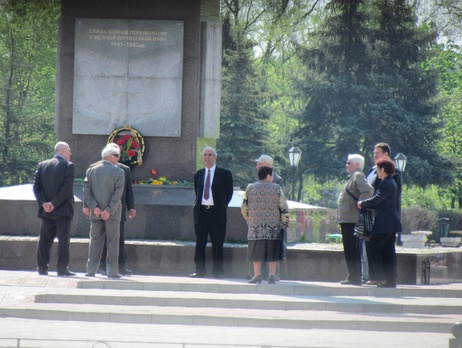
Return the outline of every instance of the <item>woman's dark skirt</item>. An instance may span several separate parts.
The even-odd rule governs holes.
[[[248,240],[248,261],[252,262],[256,261],[267,262],[273,262],[280,261],[281,249],[281,240]]]

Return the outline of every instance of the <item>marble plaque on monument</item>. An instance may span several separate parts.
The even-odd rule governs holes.
[[[182,78],[183,72],[183,21],[177,21],[102,19],[88,19],[78,18],[76,22],[74,69],[73,134],[109,135],[114,129],[129,125],[138,130],[145,136],[181,137]]]

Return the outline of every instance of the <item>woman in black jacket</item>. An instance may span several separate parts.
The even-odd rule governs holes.
[[[395,164],[389,159],[381,159],[376,162],[378,177],[382,180],[376,190],[374,196],[368,199],[358,202],[359,209],[368,208],[375,209],[375,220],[370,241],[366,243],[371,283],[379,279],[385,279],[386,282],[378,284],[379,287],[395,288],[397,283],[396,280],[396,256],[395,245],[396,233],[402,230],[401,224],[396,205],[398,192],[396,184],[392,177],[395,171]]]

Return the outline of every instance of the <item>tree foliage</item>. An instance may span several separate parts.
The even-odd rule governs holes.
[[[220,127],[220,138],[218,142],[219,153],[218,164],[226,168],[232,168],[235,185],[244,188],[250,182],[255,181],[255,164],[253,160],[263,153],[269,134],[265,125],[269,115],[262,108],[262,104],[265,99],[265,74],[258,73],[253,63],[253,50],[254,44],[246,35],[248,29],[252,22],[260,13],[254,13],[250,2],[236,0],[231,2],[226,2],[223,15],[223,50],[222,91]]]
[[[312,32],[313,41],[310,46],[300,48],[300,57],[309,70],[306,76],[300,79],[301,92],[306,96],[308,103],[302,115],[303,123],[297,133],[303,148],[311,156],[310,165],[303,168],[305,172],[313,172],[320,177],[336,177],[343,168],[340,164],[349,153],[371,153],[375,143],[382,141],[390,143],[392,150],[406,153],[409,161],[407,179],[424,186],[431,183],[446,184],[452,181],[451,163],[437,152],[435,147],[440,135],[438,131],[444,124],[437,118],[438,110],[435,100],[437,93],[437,75],[433,69],[423,69],[422,65],[429,57],[437,35],[428,28],[422,29],[417,27],[415,17],[411,9],[402,0],[354,0],[350,1],[332,0],[328,6],[329,15],[316,31]]]
[[[53,132],[54,120],[54,93],[59,2],[54,0],[40,0],[36,1],[18,0],[2,0],[0,4],[0,157],[0,185],[10,185],[24,183],[31,179],[37,162],[50,155],[54,138]]]

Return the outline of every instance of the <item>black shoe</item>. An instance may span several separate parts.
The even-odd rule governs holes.
[[[72,272],[68,269],[66,268],[65,270],[59,271],[57,273],[58,276],[74,276],[77,274],[73,272]]]
[[[378,284],[377,287],[382,288],[395,288],[398,286],[395,284],[381,283],[383,284]]]
[[[384,281],[370,280],[366,282],[366,285],[374,285],[378,286],[384,283]]]
[[[273,275],[271,275],[268,280],[268,284],[275,284],[276,280],[275,281],[275,276]]]
[[[119,273],[125,276],[129,276],[133,274],[133,272],[125,267],[119,267]]]
[[[95,277],[95,273],[86,273],[85,276],[88,277]]]
[[[205,274],[199,273],[195,272],[197,273],[193,273],[189,275],[189,277],[196,278],[205,278]]]
[[[222,274],[218,274],[214,275],[214,278],[217,279],[223,279],[224,277],[224,275]]]
[[[362,284],[362,282],[361,281],[357,282],[350,281],[348,280],[343,280],[345,281],[341,281],[340,284],[344,285],[348,285],[361,286]]]
[[[247,283],[254,284],[261,284],[262,280],[262,276],[260,275],[258,275],[254,277]]]
[[[246,278],[246,280],[248,280],[252,279],[251,275],[247,275]]]
[[[106,269],[102,269],[101,271],[101,275],[106,276],[107,276],[107,270]]]
[[[122,278],[122,275],[120,274],[116,274],[118,275],[108,275],[107,278],[112,279],[118,279]]]
[[[48,275],[48,270],[46,269],[37,268],[38,274],[41,275]]]

